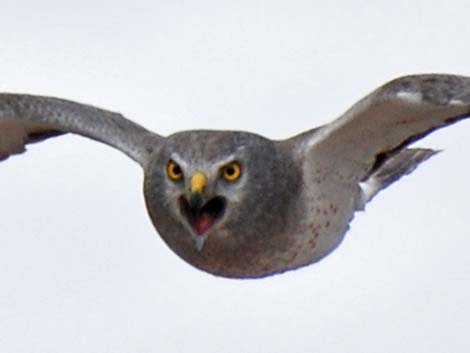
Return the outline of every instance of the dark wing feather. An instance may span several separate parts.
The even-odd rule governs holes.
[[[56,98],[18,94],[0,94],[0,161],[12,155],[24,152],[26,144],[42,141],[48,138],[68,133],[78,134],[114,147],[120,150],[143,166],[145,166],[152,151],[160,142],[161,137],[126,119],[120,114],[83,104]]]

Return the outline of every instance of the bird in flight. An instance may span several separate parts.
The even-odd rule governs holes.
[[[197,130],[177,132],[165,137],[149,131],[117,113],[62,99],[22,94],[0,94],[0,161],[24,152],[25,145],[68,133],[80,135],[109,145],[123,152],[142,166],[144,173],[144,194],[148,212],[157,231],[166,244],[180,257],[197,268],[219,276],[238,278],[264,277],[314,263],[332,252],[341,242],[356,211],[361,210],[377,193],[413,170],[421,163],[435,154],[435,150],[407,146],[434,131],[468,117],[470,113],[470,77],[434,74],[401,77],[383,85],[355,104],[340,117],[330,123],[283,140],[272,140],[250,132]]]

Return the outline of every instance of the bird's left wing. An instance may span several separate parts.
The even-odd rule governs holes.
[[[0,161],[12,155],[24,152],[26,144],[41,141],[48,138],[66,133],[78,134],[114,147],[123,152],[144,167],[152,150],[163,138],[124,118],[121,114],[104,110],[91,106],[57,98],[18,94],[0,94]]]
[[[304,190],[302,197],[306,212],[304,228],[312,230],[317,237],[314,258],[317,260],[331,251],[340,243],[356,210],[361,210],[372,197],[402,176],[413,171],[418,164],[433,155],[436,151],[419,148],[407,148],[408,145],[434,131],[468,117],[470,113],[470,78],[450,75],[432,75],[404,76],[384,85],[357,103],[341,117],[329,124],[303,133],[283,142],[284,146],[289,149],[302,170]]]
[[[340,166],[346,171],[347,176],[359,182],[365,180],[392,157],[404,150],[408,145],[436,130],[466,118],[470,116],[470,78],[461,76],[429,74],[402,77],[387,83],[354,105],[340,118],[316,130],[305,143],[306,158],[310,159],[312,164],[323,165],[326,169]]]
[[[335,176],[349,184],[368,183],[371,188],[370,195],[363,195],[365,203],[377,192],[413,169],[422,161],[436,152],[425,149],[406,149],[408,145],[436,130],[470,117],[470,77],[450,75],[428,74],[401,77],[382,86],[351,107],[343,116],[331,123],[292,138],[290,143],[294,145],[305,161],[304,166],[314,179],[316,174],[324,178]]]
[[[432,74],[402,77],[390,82],[379,88],[354,105],[341,117],[331,123],[279,142],[280,150],[286,151],[300,171],[302,188],[300,193],[295,194],[298,212],[295,222],[294,237],[303,241],[303,247],[308,248],[308,263],[320,260],[336,248],[342,240],[356,211],[363,209],[365,204],[384,188],[415,169],[418,164],[435,154],[434,150],[419,148],[408,148],[409,144],[425,136],[433,131],[468,117],[470,113],[470,78],[450,75],[436,75]]]

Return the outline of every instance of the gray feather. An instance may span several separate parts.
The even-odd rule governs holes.
[[[140,126],[126,119],[120,114],[83,104],[56,98],[16,94],[0,94],[0,160],[7,158],[11,155],[24,152],[26,144],[40,141],[69,132],[84,136],[104,143],[117,148],[142,165],[145,166],[153,149],[161,140],[160,136],[152,133]]]
[[[361,189],[360,197],[356,206],[358,210],[363,210],[366,203],[370,201],[380,191],[386,188],[393,183],[397,181],[402,177],[413,172],[420,164],[441,151],[435,151],[437,150],[417,148],[418,149],[406,149],[395,155],[389,158],[367,177],[364,181],[359,184]]]

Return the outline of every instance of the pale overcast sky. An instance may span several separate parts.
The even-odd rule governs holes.
[[[141,168],[116,150],[82,138],[67,136],[29,147],[29,152],[0,164],[0,352],[90,353],[109,352],[229,352],[323,352],[468,352],[468,328],[470,324],[470,222],[468,201],[470,197],[470,122],[461,122],[418,143],[445,151],[381,194],[363,212],[357,214],[342,245],[320,263],[295,271],[262,280],[239,281],[214,277],[187,265],[168,249],[153,228],[143,205]],[[2,1],[0,16],[0,90],[58,96],[119,111],[139,123],[162,134],[193,128],[243,129],[280,139],[330,121],[367,93],[394,77],[413,73],[440,72],[470,75],[470,6],[468,1],[264,1],[75,1],[37,1]]]

